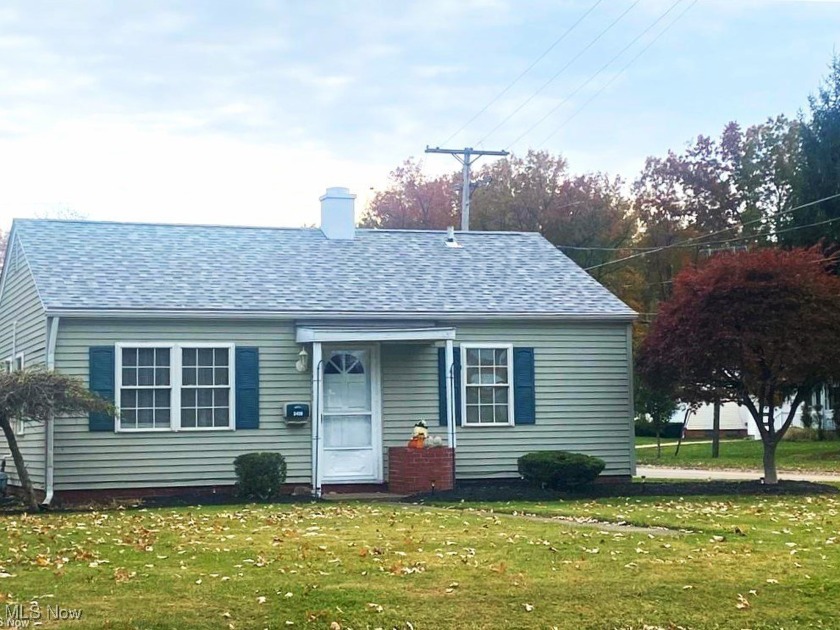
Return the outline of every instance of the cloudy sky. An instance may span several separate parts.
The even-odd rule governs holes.
[[[73,212],[94,219],[277,225],[317,224],[318,197],[327,186],[347,185],[359,194],[359,206],[387,181],[387,172],[408,156],[422,157],[426,144],[524,151],[534,147],[564,153],[574,171],[602,170],[632,179],[647,156],[680,147],[698,133],[715,134],[732,118],[749,125],[781,112],[794,116],[814,91],[840,38],[840,2],[783,0],[370,0],[290,1],[270,0],[141,2],[20,0],[3,2],[0,12],[0,228],[6,229],[12,217]],[[450,156],[426,156],[426,165],[437,172],[458,166]]]

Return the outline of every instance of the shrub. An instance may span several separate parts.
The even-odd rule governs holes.
[[[782,438],[785,441],[799,442],[810,441],[816,441],[816,432],[809,427],[799,427],[791,426]]]
[[[605,467],[605,462],[598,458],[582,454],[562,451],[539,451],[525,454],[518,459],[518,469],[520,474],[525,480],[545,487],[557,489],[585,485],[595,480]]]
[[[265,500],[275,498],[279,494],[286,477],[286,463],[284,458],[280,453],[264,452],[254,452],[238,456],[234,461],[235,470],[237,478],[237,489],[239,496],[250,499]]]
[[[644,418],[644,416],[636,417],[635,424],[635,435],[638,437],[656,437],[656,432],[655,427],[653,423]],[[663,426],[660,436],[667,439],[678,439],[682,432],[683,423],[677,423],[669,422]]]
[[[805,429],[811,429],[813,425],[814,420],[812,407],[808,404],[804,404],[800,413],[800,419],[802,424]]]
[[[816,441],[822,441],[816,429],[812,428],[804,428],[791,426],[782,438],[785,441],[799,442]],[[833,441],[839,437],[833,433],[826,433],[824,432],[822,440],[827,441]]]

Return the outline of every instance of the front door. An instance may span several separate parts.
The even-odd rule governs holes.
[[[321,449],[322,481],[326,483],[382,482],[381,428],[379,422],[378,395],[378,375],[376,361],[376,347],[337,347],[324,349],[323,357]]]

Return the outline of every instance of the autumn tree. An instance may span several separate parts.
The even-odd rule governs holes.
[[[52,422],[55,416],[93,412],[110,413],[115,412],[110,404],[89,391],[81,381],[55,372],[38,369],[25,369],[7,373],[0,373],[0,426],[8,444],[27,505],[30,510],[38,510],[38,501],[12,425],[13,420],[27,423],[41,423]]]
[[[451,175],[429,178],[423,173],[420,164],[412,159],[408,159],[400,166],[390,173],[390,183],[385,190],[377,191],[366,209],[360,223],[361,227],[388,229],[443,229],[460,224],[460,195],[459,176]]]
[[[748,128],[743,135],[738,169],[735,174],[738,193],[742,207],[740,215],[743,226],[742,234],[755,236],[754,243],[765,244],[777,241],[776,232],[785,226],[784,219],[786,211],[793,207],[795,202],[795,186],[801,166],[800,123],[780,115]]]
[[[474,193],[471,209],[471,227],[477,230],[503,230],[539,232],[582,267],[592,267],[615,257],[615,248],[630,244],[635,234],[635,223],[630,215],[630,206],[621,189],[622,181],[599,173],[570,175],[565,158],[540,151],[530,151],[523,157],[513,155],[484,166],[478,173],[477,180],[482,183]],[[593,273],[599,280],[609,283],[609,276],[624,273],[620,268],[607,268]]]
[[[692,403],[713,403],[716,399],[739,402],[749,410],[763,440],[765,483],[777,483],[775,457],[777,446],[793,420],[799,407],[819,384],[840,378],[840,357],[835,348],[840,335],[840,279],[828,271],[832,262],[815,249],[758,249],[754,251],[717,254],[701,266],[685,268],[676,278],[672,297],[662,305],[657,318],[641,347],[638,365],[646,380],[662,388],[673,387],[682,401]],[[785,398],[791,401],[790,409],[779,428],[773,421],[775,410]]]
[[[659,303],[670,296],[674,277],[684,266],[698,261],[698,247],[680,247],[680,243],[707,233],[735,226],[739,220],[740,201],[734,183],[741,150],[741,131],[737,123],[729,123],[722,133],[720,139],[700,135],[681,152],[670,151],[663,157],[649,157],[633,186],[633,210],[640,227],[640,236],[636,244],[641,249],[663,249],[654,255],[646,256],[635,262],[641,280],[636,301],[642,305],[641,311],[648,313],[656,311]]]
[[[531,231],[540,233],[584,268],[595,266],[630,250],[615,249],[630,245],[636,233],[636,223],[630,212],[630,203],[623,193],[621,180],[599,173],[571,175],[564,157],[540,151],[530,151],[524,156],[511,156],[485,164],[473,175],[471,203],[471,230],[491,230]],[[408,160],[392,172],[388,188],[376,194],[362,218],[361,227],[408,229],[442,229],[460,225],[461,172],[433,178],[425,176],[417,162]],[[624,266],[593,269],[593,275],[617,293],[635,271]]]
[[[728,123],[717,138],[699,136],[681,152],[669,151],[665,157],[649,157],[633,188],[633,211],[640,227],[636,246],[642,249],[663,249],[650,256],[641,257],[630,265],[636,269],[635,282],[626,287],[623,297],[640,306],[642,313],[656,312],[659,302],[669,299],[674,278],[682,268],[718,250],[775,243],[780,213],[792,207],[794,182],[799,168],[799,123],[781,115],[743,130],[737,122]]]

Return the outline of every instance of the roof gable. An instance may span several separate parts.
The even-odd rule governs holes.
[[[15,220],[15,231],[25,246],[32,272],[47,310],[188,311],[245,313],[397,315],[571,316],[632,318],[634,312],[537,233],[479,232],[456,233],[460,247],[447,247],[442,231],[357,230],[354,241],[328,240],[320,230],[36,220]]]

